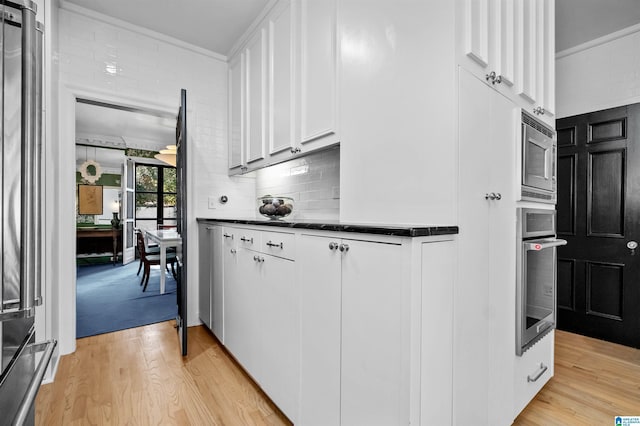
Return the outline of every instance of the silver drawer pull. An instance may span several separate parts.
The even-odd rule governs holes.
[[[233,234],[229,234],[225,233],[223,234],[224,238],[229,238],[233,239]]]
[[[527,376],[527,381],[530,382],[536,382],[547,370],[549,368],[542,363],[540,363],[540,365],[539,369],[533,376],[533,378],[531,375]]]
[[[273,243],[270,241],[269,240],[266,244],[267,246],[272,247],[280,247],[278,248],[283,249],[283,242],[282,242],[279,244]]]
[[[243,236],[242,238],[241,236],[241,241],[245,242],[249,242],[249,243],[253,244],[253,238],[247,238]]]

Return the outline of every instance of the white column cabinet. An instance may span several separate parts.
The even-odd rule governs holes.
[[[300,253],[300,274],[305,277],[301,291],[301,419],[303,424],[319,425],[338,424],[409,424],[408,381],[404,355],[406,346],[403,342],[406,318],[403,303],[402,278],[399,272],[403,263],[403,252],[400,245],[374,242],[303,235]]]
[[[458,25],[463,33],[459,43],[459,64],[479,77],[523,108],[535,114],[548,123],[553,124],[555,111],[555,63],[554,59],[555,17],[554,10],[555,0],[459,0]]]
[[[460,69],[460,97],[459,123],[460,145],[459,244],[458,263],[465,266],[459,269],[455,296],[454,339],[454,424],[469,424],[488,425],[511,424],[513,415],[507,408],[513,401],[513,368],[515,356],[515,281],[516,195],[514,182],[518,133],[519,109],[515,104],[464,70]]]

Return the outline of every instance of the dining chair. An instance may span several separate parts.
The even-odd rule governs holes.
[[[146,255],[159,255],[160,251],[160,247],[157,245],[151,245],[147,244],[145,237],[144,239],[144,234],[142,230],[136,227],[134,231],[136,235],[141,234],[144,242],[145,250]],[[138,250],[139,254],[139,267],[137,273],[138,276],[142,270],[143,262],[142,257],[140,254],[140,250]],[[166,252],[169,253],[176,253],[176,247],[167,247]],[[168,264],[167,262],[167,272],[168,270]]]
[[[137,247],[140,257],[141,266],[139,269],[144,265],[144,270],[140,285],[144,284],[142,292],[146,291],[150,276],[150,267],[153,265],[161,265],[161,259],[160,254],[152,254],[147,252],[145,245],[145,240],[142,232],[136,232],[137,243]],[[166,258],[167,270],[170,263],[171,267],[171,272],[175,278],[176,273],[175,268],[175,263],[177,259],[175,253],[166,252]],[[164,271],[160,272],[164,274]]]

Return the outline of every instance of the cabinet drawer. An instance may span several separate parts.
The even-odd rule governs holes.
[[[234,232],[236,240],[237,240],[238,248],[242,248],[246,249],[259,251],[261,248],[261,232],[256,230],[237,228]]]
[[[293,234],[276,232],[265,232],[262,233],[261,239],[262,237],[261,245],[259,249],[262,252],[276,256],[293,260],[295,260],[295,235]]]
[[[534,397],[554,374],[554,340],[555,332],[552,331],[528,350],[520,357],[516,357],[515,368],[515,394],[514,419]]]

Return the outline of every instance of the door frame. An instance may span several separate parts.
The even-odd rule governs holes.
[[[144,99],[103,92],[90,87],[85,87],[61,83],[59,95],[59,127],[57,144],[57,152],[51,152],[51,156],[44,161],[46,167],[51,167],[55,182],[47,190],[51,195],[51,200],[47,199],[47,211],[53,211],[51,246],[47,251],[53,266],[51,275],[47,280],[53,287],[53,294],[57,292],[57,296],[47,300],[47,309],[51,309],[53,322],[52,327],[53,334],[58,328],[58,345],[61,356],[76,351],[76,263],[75,256],[64,255],[76,251],[76,239],[64,236],[75,235],[75,167],[69,167],[69,158],[75,158],[76,135],[75,128],[77,98],[81,98],[110,104],[156,112],[160,114],[175,114],[178,105],[154,103]],[[47,145],[54,141],[46,141]]]

